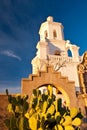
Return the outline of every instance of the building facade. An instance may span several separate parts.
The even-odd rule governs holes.
[[[50,84],[54,86],[54,94],[55,92],[55,88],[57,91],[56,95],[60,96],[63,100],[64,101],[66,101],[66,105],[69,107],[76,107],[81,108],[85,116],[87,113],[86,114],[87,108],[86,102],[87,94],[86,96],[87,88],[87,75],[86,77],[87,71],[87,66],[85,65],[85,69],[82,70],[84,71],[81,71],[81,67],[84,67],[83,63],[84,64],[86,64],[87,59],[85,57],[85,62],[84,60],[84,56],[79,56],[79,47],[76,45],[72,44],[69,40],[65,40],[64,37],[63,30],[63,26],[61,23],[55,22],[54,23],[53,17],[49,16],[46,22],[42,23],[39,31],[40,39],[36,46],[37,50],[36,55],[32,60],[32,74],[30,74],[28,78],[23,78],[22,81],[22,94],[25,94],[32,95],[33,88],[34,89],[40,88],[43,92],[45,90],[48,84]],[[87,56],[85,51],[85,55]],[[84,80],[85,78],[85,82]]]
[[[64,40],[63,27],[64,26],[60,23],[56,22],[53,21],[53,17],[48,17],[46,22],[42,23],[39,31],[40,39],[40,40],[37,44],[37,51],[36,56],[32,61],[33,74],[39,73],[37,72],[40,71],[44,71],[47,64],[54,66],[54,70],[57,71],[62,72],[60,73],[64,76],[68,76],[68,79],[74,81],[75,81],[75,86],[78,91],[79,89],[79,84],[77,70],[77,66],[81,60],[81,57],[79,55],[79,47],[73,44],[71,44],[69,40]],[[69,51],[71,52],[71,56],[69,56]]]

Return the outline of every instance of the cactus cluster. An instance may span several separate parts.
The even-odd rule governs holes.
[[[5,120],[5,123],[8,128],[8,130],[29,130],[28,120],[25,116],[25,113],[28,111],[29,105],[28,101],[27,103],[28,96],[27,95],[22,97],[20,94],[18,94],[15,96],[10,95],[8,94],[8,90],[6,90],[6,95],[7,93],[9,103],[7,108],[10,114],[10,117],[9,118]]]
[[[65,107],[62,107],[62,100],[60,99],[56,99],[56,97],[53,93],[53,89],[51,85],[48,85],[47,89],[48,90],[44,93],[42,95],[40,90],[34,90],[33,92],[32,99],[30,103],[30,107],[29,111],[25,114],[25,116],[28,120],[29,124],[29,128],[32,130],[79,130],[79,125],[80,127],[82,115],[80,111],[75,108],[69,109]]]
[[[12,113],[12,114],[9,120],[7,120],[7,125],[9,129],[10,130],[77,130],[81,129],[79,128],[81,124],[81,118],[83,117],[80,111],[76,108],[71,108],[71,109],[64,107],[62,107],[62,101],[59,97],[59,99],[56,99],[56,97],[53,93],[53,89],[51,85],[48,85],[47,90],[46,92],[42,93],[41,92],[39,89],[34,89],[33,92],[32,96],[28,104],[27,101],[26,101],[28,97],[26,96],[21,98],[21,96],[11,97],[13,96],[8,96],[9,101],[10,103],[8,106],[9,111]],[[29,110],[28,108],[29,105]]]

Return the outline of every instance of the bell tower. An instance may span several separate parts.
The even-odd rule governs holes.
[[[53,17],[49,16],[47,19],[47,21],[41,24],[41,26],[39,32],[40,37],[40,41],[45,41],[46,39],[46,38],[50,40],[63,40],[64,39],[63,36],[63,27],[61,23],[58,23],[53,21]]]

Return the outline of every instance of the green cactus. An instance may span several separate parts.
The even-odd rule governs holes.
[[[56,99],[56,97],[53,93],[53,89],[51,85],[48,85],[47,90],[47,91],[42,94],[41,95],[41,91],[37,89],[34,89],[33,92],[32,96],[28,104],[27,100],[28,98],[27,96],[21,97],[21,95],[14,97],[13,97],[7,93],[9,102],[8,109],[12,114],[11,118],[7,120],[6,121],[7,126],[9,129],[10,130],[72,130],[78,129],[81,123],[81,120],[82,116],[81,111],[77,110],[76,108],[68,109],[66,107],[62,107],[62,99]],[[28,108],[29,106],[29,110]]]
[[[29,96],[23,96],[23,97],[19,94],[15,96],[13,96],[9,95],[8,91],[6,89],[6,95],[7,93],[9,103],[8,106],[8,110],[11,114],[10,118],[5,120],[5,123],[8,128],[8,130],[26,130],[24,129],[29,130],[29,127],[28,120],[25,116],[25,114],[27,111],[29,107],[29,105],[27,101],[28,97]]]
[[[27,117],[29,121],[29,125],[31,129],[32,130],[65,130],[68,126],[68,130],[70,128],[75,129],[76,125],[76,121],[77,119],[79,120],[79,123],[78,123],[80,126],[81,121],[79,117],[81,117],[82,119],[82,114],[78,111],[76,114],[72,112],[76,111],[74,109],[70,111],[70,110],[65,107],[62,107],[62,99],[56,99],[56,97],[53,93],[53,89],[51,85],[48,85],[47,91],[42,94],[40,93],[42,92],[39,92],[40,94],[39,96],[38,92],[39,91],[41,90],[34,90],[34,92],[32,96],[32,101],[30,105],[31,107],[28,113],[27,112],[28,116],[25,117]],[[73,119],[71,115],[71,114],[77,116],[78,118],[75,120],[73,120]],[[32,114],[30,114],[31,112],[32,109]],[[32,125],[33,123],[33,127]],[[32,104],[34,105],[31,105]],[[73,124],[75,125],[72,125]]]

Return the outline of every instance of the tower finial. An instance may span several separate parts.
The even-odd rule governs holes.
[[[47,21],[53,22],[53,18],[54,17],[51,16],[47,17]]]

